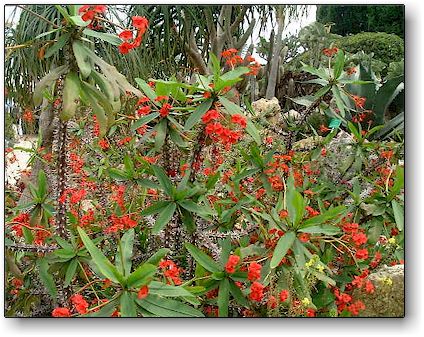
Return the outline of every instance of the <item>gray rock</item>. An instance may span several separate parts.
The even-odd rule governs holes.
[[[278,115],[281,111],[281,107],[280,107],[278,99],[274,97],[270,100],[268,100],[264,98],[262,98],[252,103],[252,107],[258,116],[265,117],[269,116]]]
[[[377,271],[369,275],[368,278],[373,284],[376,290],[372,294],[366,293],[365,289],[356,289],[353,294],[354,299],[360,299],[365,305],[365,309],[359,313],[359,317],[404,317],[404,265],[397,265],[389,267],[385,265]]]

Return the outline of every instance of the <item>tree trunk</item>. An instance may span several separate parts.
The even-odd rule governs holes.
[[[275,91],[277,82],[277,78],[279,66],[279,60],[283,42],[282,38],[284,27],[284,23],[285,19],[284,10],[279,11],[277,12],[278,28],[276,38],[276,42],[275,47],[273,51],[273,56],[271,62],[271,67],[269,75],[268,80],[267,88],[265,98],[268,99],[272,99],[275,95]]]

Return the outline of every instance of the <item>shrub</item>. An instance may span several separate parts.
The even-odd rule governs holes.
[[[338,47],[353,54],[363,50],[367,54],[374,53],[374,58],[388,64],[395,61],[399,61],[403,58],[404,52],[404,43],[403,39],[393,34],[366,32],[342,38],[336,43]]]

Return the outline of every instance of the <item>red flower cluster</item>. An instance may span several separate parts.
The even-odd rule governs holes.
[[[128,229],[136,227],[138,223],[136,220],[132,219],[131,215],[124,215],[120,217],[115,215],[116,214],[112,214],[110,217],[110,221],[112,222],[112,225],[105,229],[104,232],[108,234],[109,233],[115,233],[119,231],[120,230]]]
[[[233,131],[228,128],[224,127],[221,123],[217,122],[213,122],[215,123],[210,123],[206,126],[205,131],[208,136],[213,140],[222,142],[226,147],[227,150],[229,150],[230,146],[238,142],[242,135],[240,131]]]
[[[100,147],[104,150],[105,150],[109,149],[110,145],[107,139],[103,138],[102,138],[98,143]]]
[[[22,115],[23,120],[27,122],[27,123],[31,123],[34,122],[34,118],[33,111],[29,109],[25,109],[24,112],[23,117]]]
[[[338,48],[334,47],[332,48],[327,48],[323,49],[323,54],[328,57],[332,57],[334,55],[338,52]]]
[[[30,217],[28,213],[23,213],[13,218],[12,222],[15,224],[11,226],[12,230],[15,231],[16,235],[16,236],[21,237],[23,236],[23,232],[22,227],[25,226],[30,226],[29,219],[30,221]]]
[[[226,264],[225,267],[226,272],[231,274],[235,272],[235,268],[238,263],[239,263],[240,259],[241,258],[237,255],[230,255]]]
[[[182,282],[179,276],[180,270],[176,264],[171,260],[162,260],[159,264],[159,266],[162,270],[165,277],[168,279],[167,284],[171,284],[170,280],[171,281],[176,285],[180,285]]]
[[[248,268],[248,278],[250,281],[254,281],[259,280],[261,276],[261,272],[262,266],[256,262],[251,262]]]
[[[217,110],[213,109],[208,111],[202,116],[202,121],[204,124],[208,124],[209,123],[213,120],[216,120],[220,118],[219,112]]]
[[[70,309],[62,307],[56,307],[52,312],[52,317],[70,317],[71,315]]]
[[[89,306],[87,302],[83,297],[83,296],[79,294],[76,294],[71,297],[71,301],[74,306],[76,311],[80,314],[86,314]]]
[[[140,46],[142,41],[142,38],[146,31],[149,23],[147,18],[139,16],[132,16],[132,23],[137,32],[135,39],[132,30],[125,30],[118,35],[123,40],[122,44],[118,46],[120,54],[127,54],[133,49]]]
[[[168,103],[164,103],[159,111],[161,117],[166,117],[169,113],[171,108],[172,108],[171,104]]]
[[[97,14],[101,14],[105,13],[107,9],[107,5],[84,5],[79,8],[79,14],[82,14],[82,18],[84,21],[88,21],[93,20],[96,15]]]
[[[71,204],[76,204],[83,200],[86,195],[87,191],[83,189],[79,189],[71,188],[69,189],[65,189],[65,190],[58,200],[61,203],[65,203],[68,195],[70,195],[70,200],[69,200]]]
[[[243,116],[239,114],[235,114],[231,116],[231,122],[237,124],[241,126],[239,127],[246,128],[247,124],[246,118]]]
[[[260,283],[258,282],[253,282],[250,288],[249,298],[254,301],[260,302],[264,296],[263,291],[265,287]]]
[[[140,291],[139,289],[137,296],[139,300],[143,299],[147,297],[149,292],[149,289],[147,285],[144,285],[144,286],[140,288]]]
[[[285,302],[288,299],[289,295],[289,291],[285,289],[284,289],[280,292],[279,297],[281,302]]]
[[[79,156],[75,153],[70,153],[69,158],[69,165],[74,173],[76,174],[80,174],[82,169],[84,165],[84,160]]]
[[[351,96],[351,97],[354,102],[356,107],[363,109],[366,101],[366,99],[365,97],[361,97],[354,95]]]

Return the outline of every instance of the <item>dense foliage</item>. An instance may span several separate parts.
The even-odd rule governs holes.
[[[404,38],[404,5],[326,5],[318,5],[317,12],[317,21],[325,24],[334,23],[332,30],[335,34],[345,35],[363,32],[384,32],[397,35]]]
[[[109,317],[355,317],[366,307],[354,292],[374,293],[376,285],[366,277],[383,264],[404,264],[404,178],[402,141],[383,141],[375,137],[384,127],[373,110],[384,112],[387,102],[380,103],[389,89],[380,94],[368,68],[352,66],[343,50],[328,45],[321,51],[326,64],[315,67],[304,64],[300,70],[313,76],[309,83],[317,85],[313,94],[292,99],[299,107],[297,117],[283,118],[278,110],[271,123],[246,101],[242,101],[235,87],[244,81],[255,80],[261,65],[250,55],[233,48],[223,50],[218,57],[210,52],[211,74],[194,73],[190,81],[133,78],[125,77],[97,54],[95,40],[112,43],[123,55],[144,49],[143,37],[151,23],[145,17],[133,16],[130,25],[117,35],[96,29],[107,6],[59,6],[63,19],[58,39],[45,51],[60,60],[36,85],[33,94],[34,105],[52,113],[55,130],[51,147],[38,147],[33,154],[41,164],[33,180],[8,188],[6,202],[6,316]],[[325,115],[331,122],[314,129],[306,122],[312,113]],[[7,161],[13,161],[13,149],[8,149]],[[391,280],[381,280],[389,288]]]

